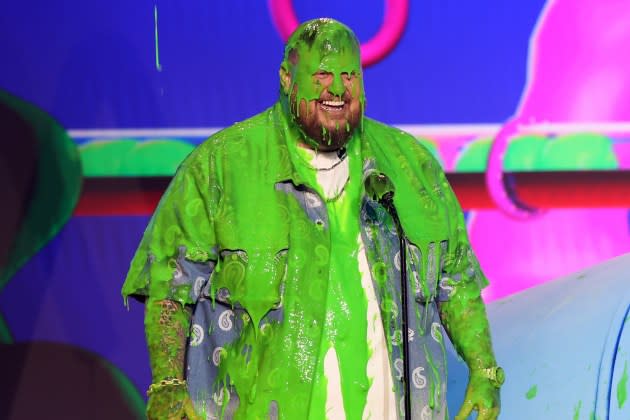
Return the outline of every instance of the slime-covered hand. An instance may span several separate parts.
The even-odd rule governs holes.
[[[458,414],[456,415],[455,420],[466,420],[473,410],[478,410],[478,415],[477,420],[492,420],[497,419],[500,409],[500,396],[499,389],[487,378],[473,371],[470,376],[463,404]]]
[[[456,350],[466,363],[469,369],[470,375],[463,405],[455,418],[457,420],[465,420],[474,409],[479,411],[478,420],[497,419],[500,409],[500,401],[499,386],[496,380],[491,380],[487,371],[497,366],[493,351],[488,323],[484,304],[480,296],[480,290],[474,282],[462,280],[454,286],[453,293],[448,301],[440,303],[439,309],[443,324]]]
[[[202,420],[202,418],[195,413],[193,405],[188,393],[186,385],[174,387],[165,387],[158,390],[150,395],[147,408],[147,416],[148,420],[180,420],[184,419],[191,420]]]

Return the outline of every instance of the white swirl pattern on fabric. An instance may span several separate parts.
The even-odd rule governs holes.
[[[396,330],[392,336],[391,339],[392,345],[398,346],[399,345],[402,343],[402,331],[400,330]]]
[[[219,346],[214,349],[212,355],[212,361],[214,365],[218,367],[220,363],[221,359],[221,355],[224,350],[224,348]]]
[[[425,369],[425,368],[421,366],[416,368],[415,368],[412,373],[412,381],[414,385],[417,389],[423,389],[426,387],[427,381],[426,377],[422,373]]]
[[[441,324],[437,322],[433,322],[431,326],[431,335],[432,337],[436,342],[441,343],[442,341],[442,328]]]
[[[394,367],[397,373],[396,375],[396,379],[398,380],[402,380],[404,372],[403,373],[404,365],[403,360],[399,358],[397,358],[394,362]]]
[[[422,409],[420,416],[421,420],[432,420],[433,418],[433,413],[431,409],[428,405],[425,405]]]
[[[190,346],[195,347],[201,344],[204,338],[204,331],[202,326],[198,324],[194,324],[191,329],[190,338]]]
[[[194,295],[196,296],[200,296],[203,287],[205,282],[205,278],[201,276],[199,276],[194,280],[193,287]]]
[[[397,271],[401,271],[401,255],[399,250],[395,255],[394,258],[394,265]]]
[[[213,399],[217,406],[222,406],[224,403],[224,389],[225,388],[221,387],[218,392],[213,393]]]
[[[230,331],[233,327],[233,323],[232,318],[234,315],[233,311],[229,309],[226,309],[220,316],[218,320],[218,324],[220,329],[224,331]]]

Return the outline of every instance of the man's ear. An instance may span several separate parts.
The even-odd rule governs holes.
[[[288,95],[290,89],[291,83],[291,76],[288,70],[287,69],[285,64],[282,64],[279,71],[280,80],[282,91],[285,95]]]

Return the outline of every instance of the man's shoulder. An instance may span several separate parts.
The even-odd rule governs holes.
[[[266,135],[267,130],[273,122],[273,118],[274,107],[270,107],[262,112],[242,121],[233,124],[213,134],[196,148],[203,154],[209,153],[215,150],[234,147],[242,147],[244,141],[249,144],[257,142],[263,141]]]
[[[364,128],[367,132],[378,133],[382,133],[390,135],[409,135],[409,134],[392,126],[369,117],[364,117]]]
[[[402,151],[405,156],[409,153],[429,160],[433,155],[429,149],[417,138],[413,135],[401,129],[367,117],[364,120],[364,128],[365,134],[369,137],[370,141],[378,145],[385,150],[389,149],[393,151],[396,150]]]

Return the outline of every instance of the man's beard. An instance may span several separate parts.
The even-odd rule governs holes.
[[[355,128],[354,126],[347,127],[345,123],[330,129],[323,128],[322,124],[314,118],[308,120],[305,118],[298,117],[296,120],[300,129],[308,139],[314,141],[318,149],[324,151],[331,151],[336,150],[346,145],[353,133]]]
[[[351,107],[347,115],[347,120],[333,125],[335,126],[324,127],[323,122],[320,120],[318,112],[323,112],[317,108],[319,105],[319,100],[303,101],[306,106],[301,106],[298,113],[295,95],[291,100],[291,113],[294,121],[302,133],[306,137],[304,140],[313,147],[322,151],[332,151],[337,150],[345,146],[352,136],[359,124],[361,117],[360,105],[355,101],[354,103],[349,95],[344,95],[343,99],[346,104],[345,106]],[[353,106],[359,109],[353,110]]]

